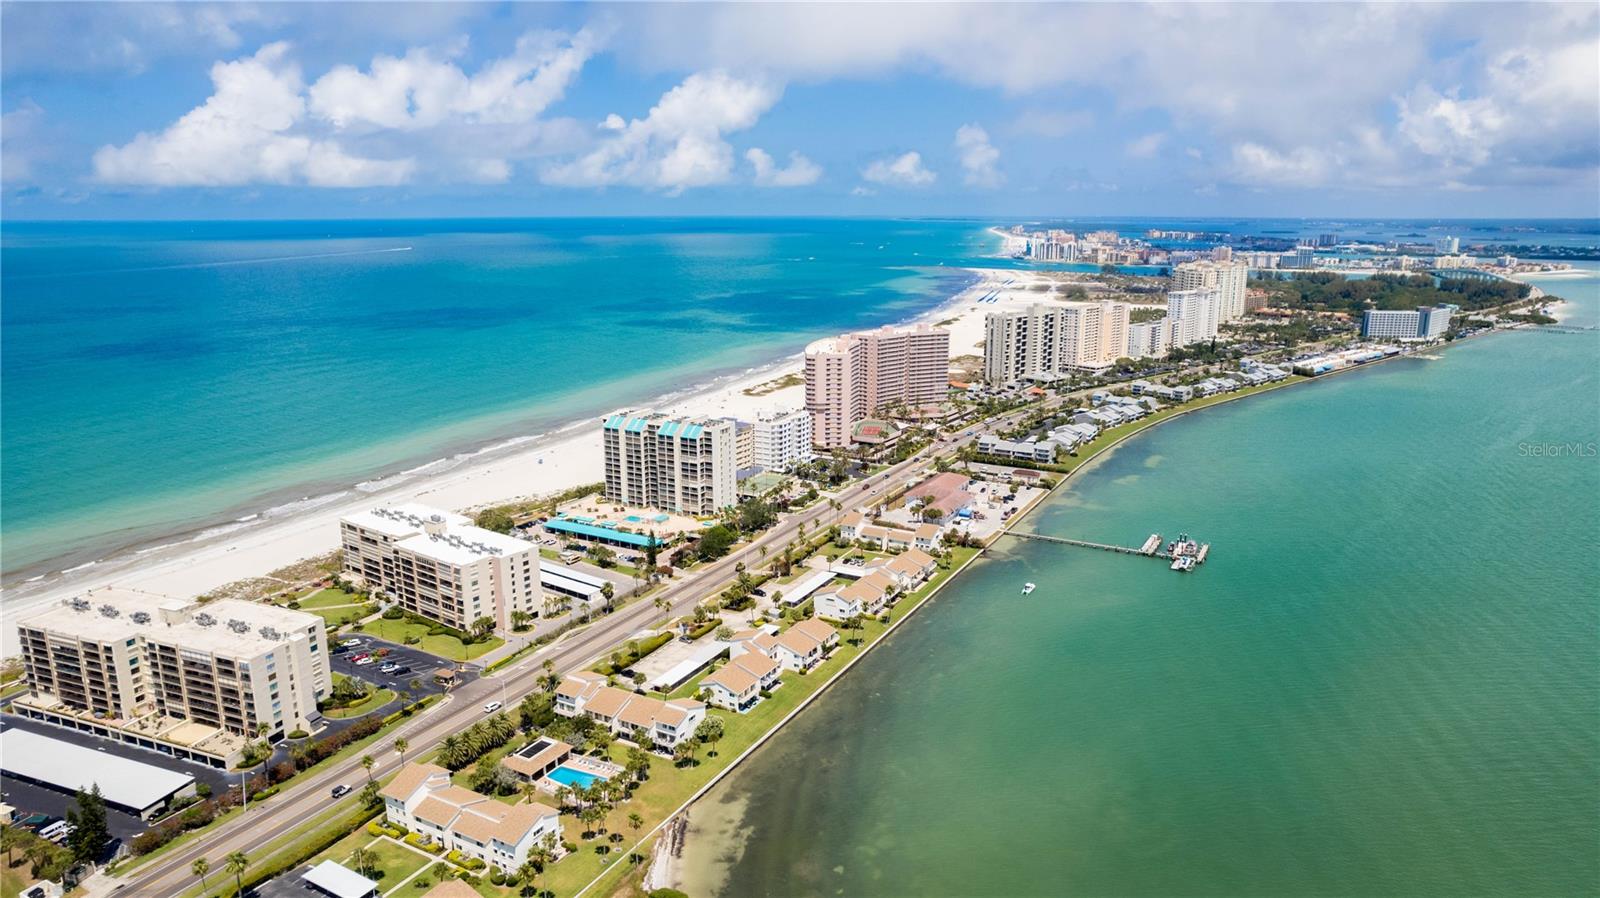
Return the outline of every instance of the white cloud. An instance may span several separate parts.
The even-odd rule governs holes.
[[[850,195],[857,197],[871,197],[877,194],[877,190],[860,185],[851,188]]]
[[[734,152],[723,135],[751,128],[781,97],[781,89],[767,81],[738,79],[722,71],[697,72],[664,94],[644,119],[632,119],[593,150],[568,162],[547,167],[540,176],[548,184],[576,187],[625,184],[663,190],[675,194],[689,188],[727,183],[733,178]]]
[[[1167,138],[1167,134],[1163,132],[1153,132],[1137,138],[1125,145],[1125,153],[1129,156],[1135,158],[1152,158],[1157,154]]]
[[[1307,147],[1301,147],[1286,153],[1255,143],[1246,142],[1233,148],[1234,178],[1240,182],[1282,186],[1304,187],[1323,184],[1328,178],[1333,163],[1327,153]]]
[[[873,161],[862,172],[862,176],[865,180],[889,186],[906,187],[922,187],[932,184],[936,179],[936,174],[925,167],[919,152],[911,151],[896,157],[889,157]]]
[[[954,143],[964,172],[964,182],[969,186],[991,189],[999,187],[1006,178],[995,168],[1001,154],[990,142],[987,132],[977,124],[966,124],[957,129]]]
[[[6,185],[16,185],[32,180],[40,152],[35,143],[43,126],[45,115],[44,109],[30,98],[24,98],[16,107],[0,116],[0,174]]]
[[[816,183],[822,175],[822,168],[798,152],[790,152],[788,167],[777,167],[771,155],[758,148],[751,148],[746,152],[745,157],[755,170],[754,183],[760,186],[781,187],[807,186]]]
[[[253,183],[304,184],[335,187],[391,185],[407,182],[415,171],[415,161],[409,158],[383,160],[350,155],[335,141],[315,138],[293,131],[306,115],[299,68],[287,59],[287,43],[268,44],[251,57],[215,64],[210,71],[215,93],[159,134],[142,133],[125,146],[103,146],[93,157],[95,177],[102,182],[164,186],[231,186]]]

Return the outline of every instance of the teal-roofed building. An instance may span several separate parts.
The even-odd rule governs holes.
[[[730,419],[693,418],[683,419],[657,414],[619,412],[602,419],[602,433],[605,456],[605,496],[612,501],[643,508],[657,508],[697,516],[711,515],[737,503],[735,422]]]

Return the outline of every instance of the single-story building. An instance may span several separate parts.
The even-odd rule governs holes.
[[[196,795],[196,778],[188,774],[89,748],[12,726],[0,733],[0,771],[15,779],[34,783],[71,794],[98,786],[107,805],[147,820],[152,819],[174,799]]]
[[[353,871],[330,859],[322,862],[306,871],[300,879],[314,891],[335,898],[375,898],[379,893],[377,883]]]

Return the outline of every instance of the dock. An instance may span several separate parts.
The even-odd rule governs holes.
[[[1035,533],[1006,530],[1002,535],[1024,539],[1160,559],[1170,561],[1185,557],[1193,557],[1195,567],[1204,563],[1209,553],[1210,544],[1198,544],[1188,540],[1187,535],[1182,536],[1169,547],[1164,548],[1161,533],[1152,533],[1139,548]]]

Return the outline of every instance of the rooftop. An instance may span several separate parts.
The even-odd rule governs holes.
[[[649,536],[567,520],[556,518],[548,521],[543,525],[546,529],[555,532],[617,541],[629,545],[643,548],[649,546],[653,540],[660,546],[660,541]]]
[[[304,881],[337,898],[366,898],[377,893],[378,884],[330,859],[324,861],[306,872],[302,877]]]
[[[195,601],[122,588],[107,588],[89,591],[21,618],[21,624],[93,641],[112,642],[136,636],[229,657],[252,658],[290,639],[310,637],[322,629],[322,620],[313,614],[265,604],[228,599],[202,605]]]

